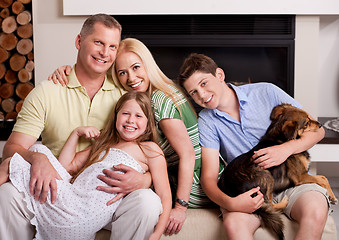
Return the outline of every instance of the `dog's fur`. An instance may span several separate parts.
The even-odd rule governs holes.
[[[261,207],[253,213],[258,215],[261,220],[261,224],[278,236],[279,239],[284,239],[283,228],[283,223],[281,219],[281,210],[286,207],[288,200],[284,199],[279,203],[274,204],[272,201],[273,195],[291,187],[307,183],[316,183],[327,189],[332,203],[336,205],[337,201],[332,191],[326,177],[318,175],[312,176],[307,173],[310,160],[308,152],[304,152],[292,155],[284,162],[280,165],[265,170],[255,164],[252,158],[254,151],[286,142],[290,140],[299,138],[303,132],[310,131],[316,131],[321,127],[320,123],[309,118],[308,114],[304,111],[288,104],[282,104],[275,107],[272,112],[270,117],[272,121],[267,131],[256,146],[248,152],[241,155],[230,162],[225,169],[218,183],[219,188],[230,197],[234,197],[260,185],[260,191],[263,193],[265,202]]]

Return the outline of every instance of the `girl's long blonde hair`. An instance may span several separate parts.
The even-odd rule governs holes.
[[[102,161],[106,157],[109,152],[109,149],[120,141],[120,137],[116,127],[117,114],[126,102],[130,100],[135,100],[139,105],[147,118],[147,126],[145,132],[135,140],[139,144],[146,141],[150,141],[157,142],[157,132],[154,117],[154,113],[151,104],[150,98],[148,93],[139,92],[133,91],[125,94],[120,98],[111,114],[107,124],[96,141],[93,143],[89,157],[85,165],[75,174],[71,180],[71,182],[74,182],[75,178],[79,176],[86,168],[95,163]],[[99,159],[100,154],[105,151],[105,155]]]
[[[190,103],[181,89],[170,79],[163,73],[156,63],[151,53],[147,47],[140,41],[134,38],[126,38],[120,42],[117,54],[117,59],[119,54],[119,53],[126,52],[132,52],[139,56],[142,61],[147,73],[148,77],[150,81],[150,85],[148,89],[148,92],[150,95],[157,89],[163,92],[170,97],[179,111],[180,115],[183,113],[180,110],[179,102],[182,98],[186,98],[187,102]],[[115,63],[112,68],[112,76],[113,80],[117,86],[123,88],[119,81],[115,66]],[[181,94],[181,96],[174,90],[177,89]]]

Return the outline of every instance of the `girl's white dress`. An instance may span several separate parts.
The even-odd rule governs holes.
[[[30,222],[35,226],[37,231],[35,239],[51,239],[55,240],[72,239],[95,239],[95,233],[111,222],[115,210],[120,202],[120,200],[109,206],[105,204],[116,195],[110,194],[95,189],[98,186],[103,186],[107,185],[96,177],[101,174],[103,169],[112,169],[112,165],[124,164],[133,168],[140,172],[145,173],[142,168],[132,157],[122,150],[111,148],[109,153],[103,161],[93,164],[82,173],[77,178],[73,184],[69,183],[71,177],[68,173],[46,146],[37,144],[30,149],[32,151],[44,153],[48,158],[63,180],[57,180],[57,201],[52,205],[49,193],[47,203],[41,204],[29,193],[30,169],[31,165],[27,162],[17,153],[13,156],[10,162],[10,179],[13,184],[19,191],[24,193],[28,208],[35,216]]]

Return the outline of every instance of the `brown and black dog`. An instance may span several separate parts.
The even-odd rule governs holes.
[[[230,197],[235,197],[255,187],[260,186],[260,191],[263,193],[265,201],[261,208],[260,208],[253,213],[258,215],[261,220],[262,226],[266,228],[278,236],[279,239],[284,239],[283,228],[284,228],[281,216],[281,210],[286,207],[288,200],[284,199],[279,203],[272,203],[273,195],[291,187],[307,183],[315,183],[327,189],[332,203],[336,205],[337,201],[333,193],[326,177],[318,175],[313,176],[308,174],[308,169],[310,157],[307,151],[297,154],[292,155],[284,162],[280,165],[265,170],[254,163],[252,158],[254,151],[275,145],[281,144],[290,140],[299,138],[301,134],[307,131],[316,131],[321,127],[320,123],[311,119],[306,112],[289,104],[282,104],[277,106],[273,109],[270,117],[272,121],[265,134],[256,146],[248,152],[241,155],[230,162],[225,169],[218,183],[219,188]]]

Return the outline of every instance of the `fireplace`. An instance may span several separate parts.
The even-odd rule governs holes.
[[[295,15],[131,15],[127,16],[115,16],[123,27],[122,38],[131,37],[137,38],[145,43],[151,51],[157,63],[167,76],[175,81],[184,58],[192,52],[203,53],[213,58],[220,67],[224,69],[227,82],[243,83],[268,82],[274,83],[293,97],[294,93],[294,55]]]
[[[270,82],[277,85],[293,97],[294,93],[294,55],[295,15],[117,15],[113,15],[123,26],[122,38],[135,37],[142,41],[148,46],[159,66],[167,76],[175,80],[184,58],[192,52],[203,53],[213,58],[216,62],[226,72],[226,81],[240,83]],[[7,139],[15,122],[11,121],[0,121],[0,140]]]

